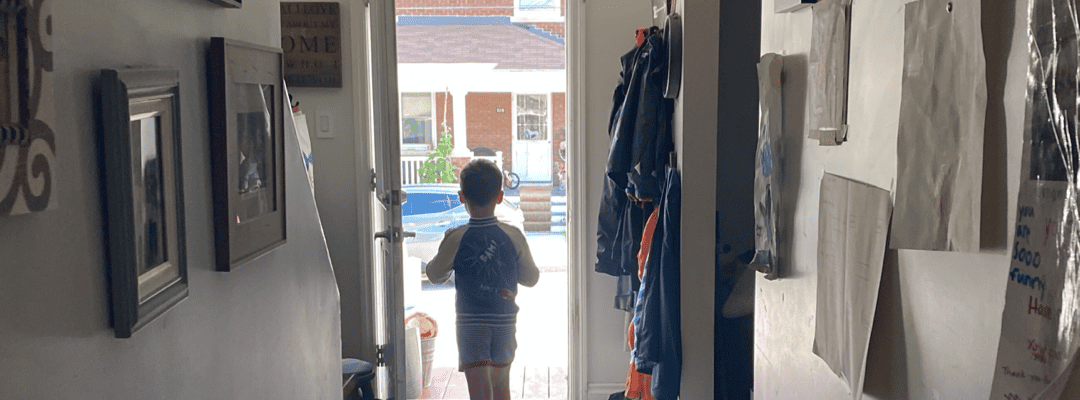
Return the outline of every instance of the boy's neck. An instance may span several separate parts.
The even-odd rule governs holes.
[[[489,207],[483,207],[479,209],[475,208],[468,210],[471,218],[474,219],[480,219],[491,218],[495,216],[495,206]]]

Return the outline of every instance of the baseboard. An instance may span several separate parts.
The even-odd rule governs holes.
[[[625,390],[625,383],[589,383],[587,389],[588,392],[587,397],[588,400],[607,400],[612,393],[621,392]]]

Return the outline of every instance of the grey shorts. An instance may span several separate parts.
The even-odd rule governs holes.
[[[459,371],[481,366],[504,367],[509,366],[513,361],[517,345],[515,335],[516,329],[513,325],[507,326],[469,325],[457,325],[457,342],[459,354]]]

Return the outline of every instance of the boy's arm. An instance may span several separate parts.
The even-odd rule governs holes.
[[[534,261],[529,247],[524,235],[519,233],[521,239],[514,244],[517,246],[519,259],[519,278],[518,283],[531,288],[537,284],[539,277],[539,271]]]
[[[426,270],[427,276],[430,281],[435,284],[440,284],[448,280],[452,272],[453,262],[460,243],[460,238],[459,229],[451,229],[446,232],[437,252],[437,253],[427,265]]]

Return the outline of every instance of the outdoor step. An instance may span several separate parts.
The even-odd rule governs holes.
[[[524,230],[527,232],[546,232],[551,230],[551,222],[549,221],[544,222],[536,221],[525,221],[523,224]]]
[[[548,211],[525,211],[524,214],[524,222],[551,222],[551,213]]]
[[[537,201],[529,201],[527,202],[521,202],[519,205],[523,212],[539,211],[550,212],[552,209],[552,205],[550,201],[545,202]]]
[[[551,186],[522,186],[519,188],[520,192],[520,200],[522,203],[532,201],[539,201],[550,202],[551,196]]]

